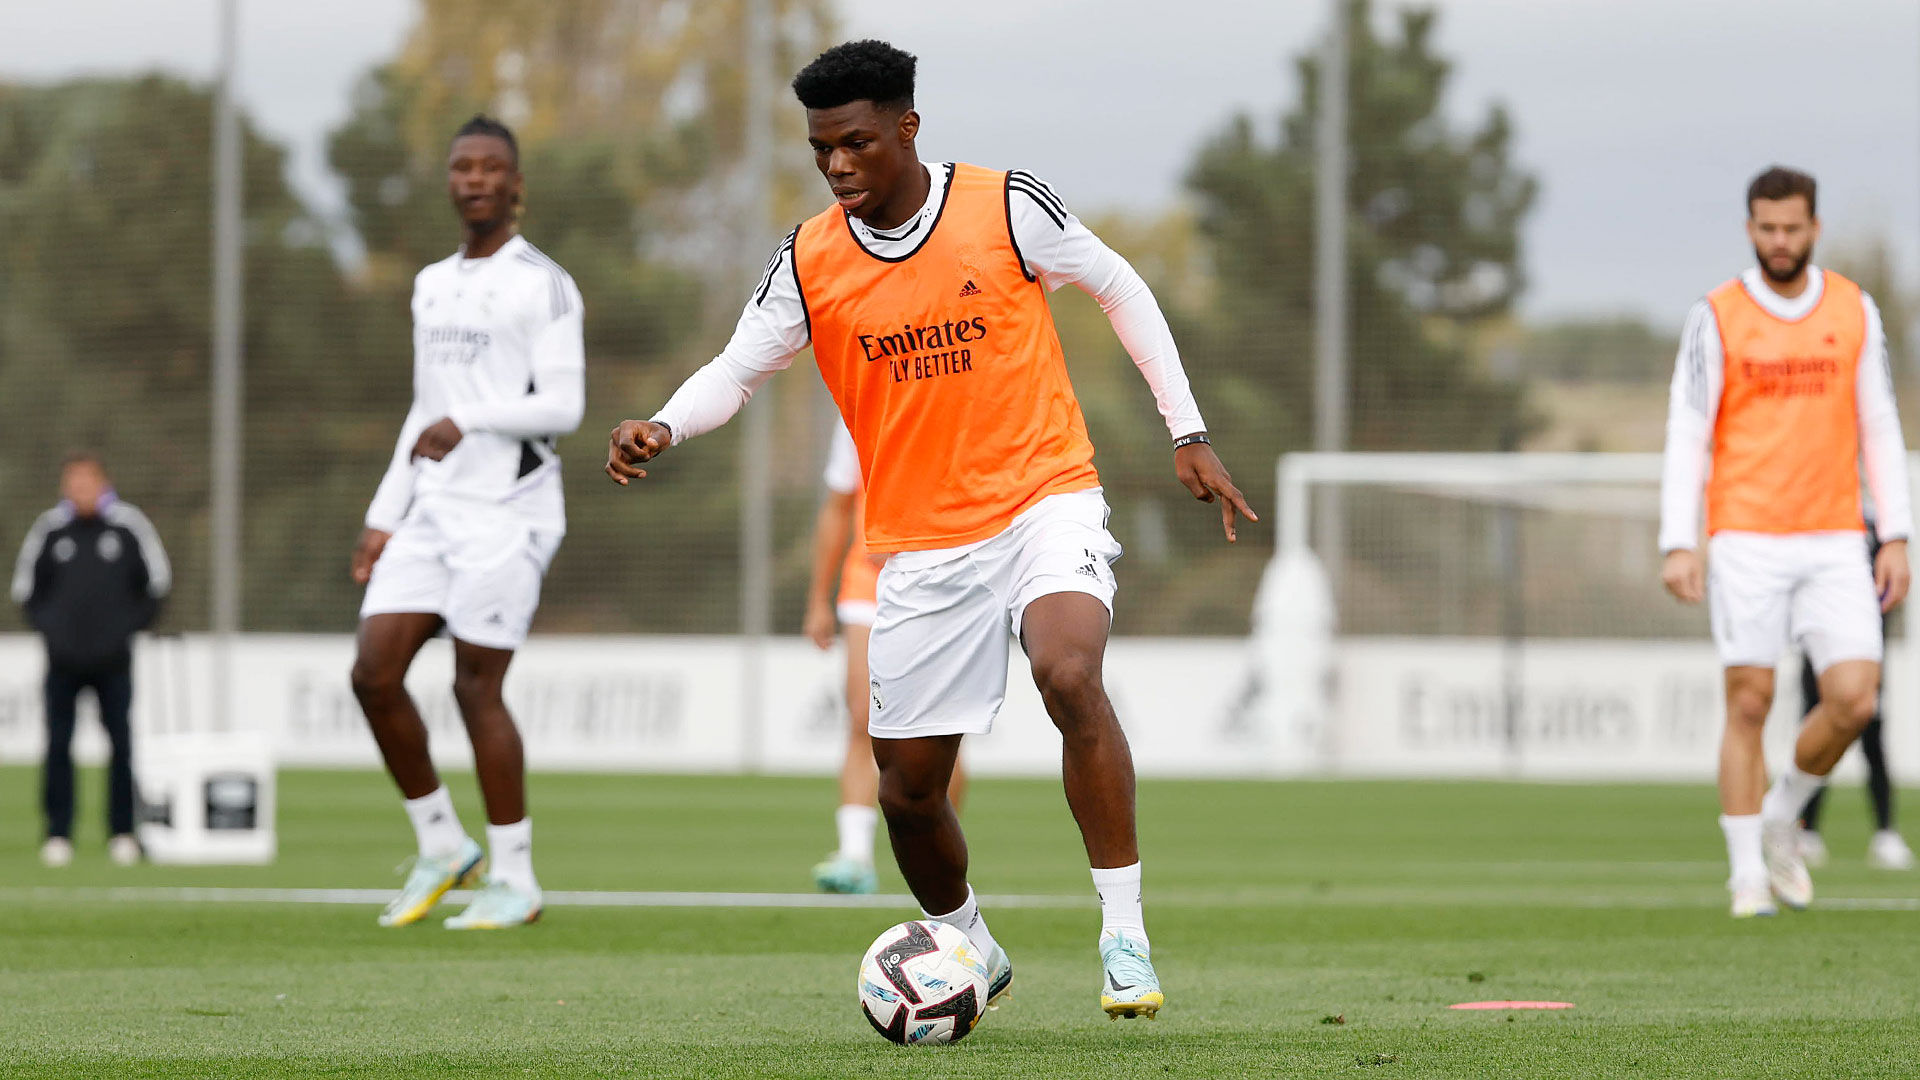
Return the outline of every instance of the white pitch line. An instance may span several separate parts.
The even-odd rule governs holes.
[[[1817,909],[1828,908],[1843,910],[1888,911],[1920,911],[1920,898],[1834,898],[1828,899],[1816,897],[1813,907]]]
[[[219,903],[258,903],[372,906],[384,905],[395,893],[390,889],[185,887],[72,887],[0,888],[0,896],[46,902],[79,901]],[[543,892],[543,903],[556,906],[642,908],[666,907],[689,908],[863,909],[898,908],[917,910],[913,898],[905,894],[842,895],[790,893],[555,890]],[[998,907],[1051,908],[1079,908],[1097,906],[1096,898],[1039,894],[982,896],[980,901]],[[459,904],[472,898],[470,890],[455,890],[446,894],[445,900]]]
[[[1161,898],[1169,906],[1315,906],[1323,903],[1396,904],[1418,901],[1432,905],[1607,908],[1642,910],[1715,907],[1725,902],[1717,898],[1675,895],[1563,896],[1432,893],[1424,896],[1334,890],[1324,895],[1317,893],[1198,896],[1174,891]],[[0,887],[0,899],[32,902],[239,903],[380,906],[393,897],[392,889],[339,888],[139,887]],[[545,904],[573,907],[750,909],[877,909],[918,910],[911,896],[904,894],[836,895],[809,893],[560,890],[543,893]],[[1006,894],[980,896],[982,905],[994,908],[1076,909],[1096,906],[1095,898],[1063,894]],[[1814,909],[1837,911],[1920,911],[1920,898],[1884,897],[1816,898]],[[445,899],[460,904],[471,898],[469,890],[449,891]]]

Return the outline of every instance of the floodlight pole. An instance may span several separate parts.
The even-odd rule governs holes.
[[[740,550],[740,615],[743,640],[742,705],[742,765],[751,773],[762,768],[761,749],[766,707],[766,643],[771,632],[772,550],[772,402],[763,400],[744,409],[740,464],[741,483]],[[738,291],[743,296],[758,278],[760,253],[769,245],[772,226],[772,104],[773,26],[770,0],[748,0],[745,9],[745,79],[743,137],[744,208],[741,217],[741,276],[747,287]]]
[[[210,627],[213,637],[211,676],[211,719],[214,732],[231,731],[232,651],[241,613],[242,402],[243,398],[242,185],[241,138],[237,110],[238,0],[221,0],[220,9],[218,64],[215,90],[212,231],[212,348],[210,560]]]
[[[1329,25],[1319,67],[1316,140],[1315,345],[1314,449],[1322,453],[1346,450],[1348,431],[1348,366],[1347,213],[1346,184],[1349,171],[1348,148],[1348,0],[1331,0]],[[1327,487],[1313,516],[1316,550],[1337,590],[1343,532],[1336,491]]]

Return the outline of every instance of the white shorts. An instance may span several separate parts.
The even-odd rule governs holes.
[[[1773,534],[1722,531],[1711,538],[1708,550],[1708,600],[1713,634],[1723,665],[1773,667],[1790,645],[1798,645],[1818,674],[1837,662],[1853,660],[1881,661],[1883,651],[1881,614],[1864,532]]]
[[[361,618],[391,613],[428,613],[441,616],[451,637],[487,648],[516,649],[524,642],[539,600],[543,577],[562,539],[558,533],[536,531],[519,519],[493,512],[442,505],[429,508],[416,506],[391,538],[373,568],[360,611]]]
[[[877,611],[869,646],[869,733],[877,739],[988,733],[1004,698],[1008,676],[1009,640],[1018,638],[1025,609],[1033,600],[1055,593],[1076,592],[1096,596],[1111,613],[1115,587],[1111,565],[1122,549],[1106,528],[1109,511],[1100,488],[1049,496],[1015,519],[1004,532],[988,540],[956,548],[898,553],[879,572]]]
[[[875,621],[877,601],[859,600],[841,600],[836,603],[836,614],[839,622],[844,625],[871,627]]]

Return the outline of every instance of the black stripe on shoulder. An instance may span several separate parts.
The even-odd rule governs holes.
[[[1063,218],[1068,215],[1064,202],[1047,184],[1031,174],[1021,170],[1014,170],[1009,175],[1010,181],[1044,205],[1051,208],[1059,217]]]
[[[1060,201],[1060,197],[1042,183],[1022,173],[1012,173],[1008,179],[1018,188],[1033,197],[1033,202],[1038,202],[1047,209],[1051,209],[1061,217],[1068,215],[1068,205]]]
[[[782,249],[791,253],[788,260],[797,294],[801,303],[804,323],[809,342],[811,342],[811,321],[810,310],[798,271],[798,256],[794,246],[797,241],[797,234],[800,226],[796,225]]]
[[[1037,280],[1027,266],[1014,228],[1011,210],[1012,183],[1013,173],[1008,172],[1003,188],[1003,204],[1009,241],[1015,255],[1017,264],[1024,278],[1031,283]]]
[[[1058,228],[1064,230],[1065,224],[1065,217],[1042,198],[1023,185],[1010,182],[1009,186],[1010,190],[1017,191],[1029,198]]]
[[[1066,210],[1064,202],[1048,183],[1027,170],[1015,169],[1010,171],[1009,176],[1029,188],[1052,204],[1054,208],[1064,214]]]
[[[774,276],[783,257],[790,257],[793,250],[799,226],[795,226],[789,233],[771,258],[755,293],[754,304],[762,305],[770,291]]]

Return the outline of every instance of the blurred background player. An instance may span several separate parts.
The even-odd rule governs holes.
[[[877,821],[878,776],[868,732],[868,642],[875,614],[877,579],[884,558],[870,554],[863,539],[863,487],[856,447],[843,422],[836,422],[824,473],[827,493],[815,522],[812,570],[802,632],[822,650],[831,648],[837,628],[846,645],[845,696],[849,721],[847,746],[839,774],[839,803],[834,814],[838,848],[812,870],[816,887],[828,893],[871,893],[877,889],[873,853]],[[957,809],[961,804],[966,783],[964,766],[957,761],[948,794]]]
[[[870,39],[829,48],[802,71],[792,85],[806,111],[814,158],[837,203],[791,232],[749,301],[725,351],[690,377],[651,421],[624,421],[611,433],[607,474],[622,485],[646,474],[640,466],[670,446],[718,427],[808,344],[858,448],[865,485],[864,533],[870,550],[891,554],[880,575],[869,653],[870,732],[880,773],[880,802],[900,870],[926,915],[965,930],[990,969],[990,1000],[1010,986],[1012,965],[988,929],[967,878],[967,845],[947,792],[963,734],[989,732],[1006,690],[1009,633],[1024,646],[1042,700],[1063,737],[1063,780],[1101,903],[1102,1008],[1111,1016],[1153,1016],[1164,1002],[1144,927],[1131,752],[1102,682],[1119,545],[1105,527],[1109,512],[1047,302],[1048,290],[1072,283],[1096,299],[1151,388],[1170,436],[1176,475],[1195,498],[1220,504],[1225,537],[1235,539],[1235,514],[1254,517],[1210,446],[1165,316],[1135,270],[1066,211],[1057,194],[1030,174],[920,161],[914,144],[921,120],[913,107],[915,57]]]
[[[1719,771],[1722,824],[1730,860],[1731,911],[1737,917],[1774,914],[1776,901],[1802,909],[1813,895],[1795,825],[1803,808],[1876,711],[1882,649],[1882,614],[1903,600],[1910,581],[1906,545],[1912,526],[1904,443],[1893,395],[1883,325],[1873,299],[1851,281],[1809,263],[1819,236],[1814,179],[1776,166],[1754,178],[1747,191],[1748,231],[1759,264],[1696,302],[1686,323],[1671,390],[1663,479],[1660,542],[1665,586],[1684,603],[1708,600],[1713,637],[1725,668],[1727,713]],[[1763,727],[1774,697],[1774,665],[1790,643],[1798,643],[1816,673],[1819,703],[1805,720],[1791,759],[1769,790],[1762,748]],[[1860,463],[1879,516],[1880,550],[1865,563]],[[1703,566],[1697,542],[1704,488],[1710,569]]]
[[[1894,825],[1893,790],[1884,747],[1881,697],[1877,691],[1874,712],[1858,740],[1868,770],[1867,787],[1876,826],[1868,845],[1867,862],[1871,867],[1889,870],[1908,870],[1914,867],[1914,855]],[[1825,866],[1830,854],[1818,826],[1826,794],[1824,786],[1813,794],[1801,814],[1800,853],[1810,868]],[[1808,717],[1818,705],[1820,697],[1819,680],[1811,662],[1803,658],[1801,678],[1802,698]],[[1874,519],[1870,512],[1864,520],[1869,564],[1877,557],[1880,545]],[[1886,637],[1887,619],[1882,617],[1882,637]]]
[[[537,608],[543,576],[566,530],[559,461],[553,440],[577,428],[584,406],[583,304],[572,277],[517,233],[523,187],[515,138],[505,125],[478,115],[459,129],[448,152],[449,193],[465,235],[460,251],[418,273],[412,300],[414,327],[414,400],[401,429],[394,457],[370,505],[352,563],[353,578],[366,585],[351,682],[416,832],[418,856],[401,891],[380,916],[382,926],[405,925],[421,919],[448,890],[477,871],[483,851],[466,833],[429,757],[427,732],[403,681],[424,642],[444,629],[454,640],[454,694],[471,743],[488,823],[489,872],[468,908],[445,923],[455,929],[503,928],[535,920],[542,896],[533,869],[521,739],[501,696],[504,676]]]
[[[118,498],[101,460],[83,452],[67,458],[60,475],[61,503],[36,519],[21,546],[10,592],[44,642],[47,660],[44,695],[47,741],[41,781],[45,836],[41,853],[44,864],[57,868],[71,863],[75,776],[71,750],[80,691],[92,690],[111,748],[108,776],[108,850],[113,863],[131,866],[142,854],[134,834],[135,799],[130,712],[133,691],[132,636],[151,624],[172,583],[170,565],[157,531],[140,509]]]

